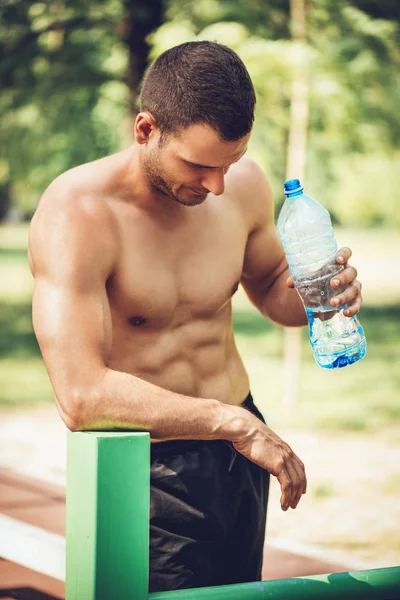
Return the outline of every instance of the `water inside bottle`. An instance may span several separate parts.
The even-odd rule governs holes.
[[[296,282],[296,288],[302,300],[306,310],[309,326],[310,342],[316,362],[322,367],[328,369],[341,368],[353,364],[362,358],[366,353],[366,342],[363,330],[357,318],[344,316],[346,305],[335,308],[329,303],[333,298],[341,293],[346,289],[347,285],[337,288],[333,288],[330,283],[333,277],[342,271],[344,267],[339,265],[335,262],[330,262],[316,271],[312,280],[304,280]]]
[[[338,288],[333,288],[329,282],[344,269],[344,265],[339,265],[335,262],[329,262],[314,272],[312,279],[304,279],[296,281],[296,288],[306,308],[317,309],[331,311],[333,310],[330,301],[345,290],[347,286],[345,285]]]
[[[310,342],[316,362],[322,367],[328,369],[341,368],[353,364],[365,356],[366,352],[366,341],[363,330],[358,320],[355,316],[350,318],[345,316],[343,312],[346,305],[332,311],[332,308],[326,310],[307,308],[306,311],[309,324],[310,336]]]

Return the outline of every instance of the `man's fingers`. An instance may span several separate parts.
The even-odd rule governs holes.
[[[293,279],[290,275],[290,277],[288,277],[286,281],[286,285],[290,288],[294,288],[294,286],[295,288]]]
[[[352,253],[351,249],[347,247],[342,247],[338,252],[336,257],[336,261],[340,264],[346,264],[352,255]]]
[[[287,510],[290,506],[294,510],[300,500],[302,495],[306,491],[307,483],[304,466],[300,459],[296,456],[289,446],[285,451],[282,461],[282,465],[277,474],[278,480],[281,486],[282,493],[281,498],[281,505],[283,510]]]
[[[336,275],[331,279],[330,283],[331,287],[336,288],[340,288],[349,284],[356,280],[358,274],[356,268],[352,266],[348,265],[340,274]]]
[[[307,489],[307,480],[304,465],[299,458],[295,464],[300,483],[298,487],[297,494],[294,500],[292,508],[296,508],[303,494],[305,494]]]
[[[359,281],[353,281],[343,292],[336,296],[331,300],[331,304],[336,307],[340,306],[349,305],[344,311],[345,316],[353,316],[361,310],[362,304],[362,296],[361,292],[362,286]]]
[[[294,466],[290,461],[287,465],[286,470],[291,480],[291,491],[290,498],[288,504],[293,510],[296,506],[298,501],[297,498],[300,498],[301,494],[299,494],[300,487],[302,490],[301,482],[298,474]]]
[[[282,510],[286,511],[289,507],[296,508],[301,497],[306,491],[307,483],[304,466],[302,462],[293,451],[290,446],[265,425],[258,423],[258,429],[245,440],[232,442],[235,449],[247,458],[268,471],[277,478],[281,488],[281,497],[280,501]]]
[[[360,293],[344,310],[344,315],[347,317],[351,317],[355,315],[361,310],[362,306],[362,297]]]
[[[292,490],[292,482],[290,477],[285,467],[283,467],[278,474],[277,478],[281,486],[281,497],[280,501],[282,510],[286,511],[289,507],[291,502]]]
[[[286,463],[286,470],[288,473],[292,483],[292,491],[290,503],[290,508],[295,509],[299,502],[303,493],[305,493],[307,482],[303,463],[300,460],[291,450],[290,454]]]

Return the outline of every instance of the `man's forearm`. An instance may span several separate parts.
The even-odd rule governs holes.
[[[180,439],[199,439],[208,440],[217,439],[236,440],[246,435],[252,427],[252,415],[240,407],[227,405],[213,399],[198,398],[174,393],[129,374],[107,368],[99,385],[92,387],[92,394],[87,396],[83,392],[73,412],[74,416],[73,430],[124,430],[149,431],[152,438],[157,440]]]
[[[304,306],[297,292],[294,288],[290,288],[285,284],[289,275],[289,271],[285,270],[274,282],[268,290],[264,298],[260,309],[263,314],[273,321],[284,326],[293,327],[303,326],[307,324],[307,319]]]

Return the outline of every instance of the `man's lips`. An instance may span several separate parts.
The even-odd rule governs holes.
[[[208,190],[204,190],[198,191],[199,190],[194,190],[191,188],[189,188],[191,191],[197,195],[206,195],[210,192]]]

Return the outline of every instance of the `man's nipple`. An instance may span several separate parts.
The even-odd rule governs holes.
[[[146,317],[140,315],[137,315],[133,316],[128,319],[129,323],[133,326],[140,326],[146,324],[148,320]]]

